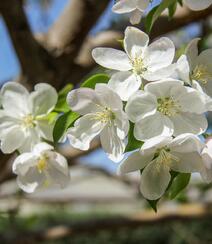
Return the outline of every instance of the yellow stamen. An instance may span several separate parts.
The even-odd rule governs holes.
[[[180,106],[177,101],[176,101],[171,97],[166,97],[164,98],[158,98],[157,103],[158,101],[158,105],[157,110],[163,114],[167,116],[171,117],[175,115],[180,112]]]
[[[100,112],[97,112],[95,115],[95,119],[101,121],[101,123],[107,124],[105,123],[111,123],[111,121],[115,119],[115,116],[111,109],[106,107],[105,109]]]
[[[37,170],[40,172],[38,173],[43,173],[47,168],[47,158],[45,157],[41,157],[38,162],[37,165]]]
[[[23,127],[28,128],[33,128],[35,125],[34,121],[34,117],[32,115],[28,115],[24,117],[23,116],[22,123]]]
[[[140,75],[147,70],[147,69],[144,64],[143,62],[143,58],[141,57],[136,57],[131,61],[133,68],[133,72],[138,75]]]
[[[199,81],[203,84],[207,84],[208,82],[208,81],[212,80],[212,73],[207,66],[201,65],[197,65],[193,71],[193,74],[191,75],[191,79]]]
[[[172,161],[180,162],[179,161],[179,159],[175,156],[170,153],[170,149],[169,149],[166,147],[159,149],[158,150],[156,153],[157,157],[156,159],[156,163],[161,164],[166,164],[169,168],[170,166]]]

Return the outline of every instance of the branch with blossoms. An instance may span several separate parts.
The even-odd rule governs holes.
[[[49,84],[41,83],[37,84],[31,93],[20,84],[13,82],[6,83],[1,90],[0,131],[1,149],[3,153],[8,154],[15,152],[19,154],[13,164],[13,173],[17,175],[17,183],[21,189],[28,193],[48,187],[56,186],[65,187],[70,181],[67,159],[53,149],[58,145],[67,141],[73,147],[84,151],[89,150],[91,141],[98,136],[103,149],[110,159],[115,162],[121,162],[118,168],[118,173],[123,174],[135,171],[141,171],[140,191],[156,211],[158,200],[167,193],[174,199],[189,183],[191,173],[198,172],[206,182],[212,182],[212,146],[210,142],[205,143],[199,138],[207,131],[208,125],[205,113],[212,110],[212,94],[210,83],[212,79],[211,65],[212,49],[205,50],[201,53],[198,52],[198,39],[194,39],[189,43],[182,56],[175,60],[175,45],[168,37],[162,37],[151,43],[148,34],[134,27],[126,27],[124,39],[121,43],[124,50],[100,47],[93,49],[92,56],[96,63],[107,69],[112,71],[110,76],[106,74],[97,74],[87,79],[78,89],[73,89],[73,84],[68,84],[59,93]],[[120,0],[113,6],[113,11],[119,13],[132,12],[131,23],[140,22],[142,12],[148,7],[150,1],[138,1]],[[150,11],[146,18],[147,29],[149,32],[158,17],[166,8],[173,15],[178,3],[183,4],[180,0],[169,1],[165,0]],[[209,7],[212,1],[196,1],[188,0],[184,3],[194,10],[200,10]]]

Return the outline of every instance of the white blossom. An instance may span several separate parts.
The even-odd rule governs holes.
[[[130,120],[135,123],[134,132],[135,138],[142,141],[158,136],[170,136],[172,135],[177,136],[184,133],[191,133],[199,135],[207,129],[207,121],[203,113],[205,109],[205,105],[203,100],[198,91],[192,88],[183,86],[182,82],[178,80],[168,79],[150,83],[145,86],[144,91],[137,91],[129,100],[126,106],[126,112]]]
[[[208,110],[212,110],[212,84],[211,86],[212,78],[212,49],[208,49],[198,54],[198,43],[199,39],[197,38],[196,38],[189,43],[186,49],[186,51],[185,55],[182,55],[177,62],[177,71],[179,78],[199,91],[203,96],[205,100],[206,106],[206,111]]]
[[[8,82],[3,86],[1,90],[2,104],[2,108],[0,111],[0,130],[1,150],[5,153],[10,153],[18,149],[21,152],[30,151],[34,145],[41,141],[42,138],[48,140],[52,140],[52,133],[53,125],[49,125],[48,121],[45,118],[53,109],[57,101],[57,93],[55,89],[51,86],[47,84],[41,83],[36,85],[33,92],[29,93],[23,86],[17,83],[13,82]]]
[[[173,42],[169,39],[165,37],[159,39],[154,42],[148,46],[149,38],[147,34],[138,29],[134,27],[128,27],[125,32],[124,45],[125,52],[118,50],[110,48],[95,48],[92,53],[93,57],[97,63],[107,68],[119,71],[112,76],[108,84],[110,88],[118,93],[122,100],[127,101],[130,96],[140,88],[143,79],[149,81],[153,81],[165,78],[169,76],[172,73],[175,66],[171,65],[174,58],[175,52],[175,48]]]
[[[104,150],[113,161],[119,161],[123,158],[123,154],[125,149],[125,138],[127,135],[129,128],[129,122],[126,115],[123,111],[123,105],[121,100],[119,96],[104,84],[96,84],[95,90],[88,88],[81,88],[74,90],[69,93],[67,98],[67,102],[70,106],[72,110],[77,112],[83,116],[75,122],[74,127],[70,128],[67,132],[67,136],[71,145],[76,148],[83,150],[88,150],[90,146],[90,142],[98,135],[100,135],[100,139],[102,146]]]
[[[130,13],[130,20],[131,24],[138,24],[140,21],[143,13],[148,6],[151,1],[149,0],[118,0],[114,5],[112,9],[113,11],[114,12],[119,14]]]
[[[195,11],[199,11],[207,8],[210,7],[211,3],[212,5],[212,0],[184,0],[184,3],[191,9]]]
[[[31,193],[39,189],[45,188],[53,186],[58,185],[63,188],[68,184],[70,177],[68,168],[67,161],[63,156],[53,150],[54,148],[48,144],[43,142],[38,144],[34,146],[32,152],[23,153],[16,158],[13,165],[13,171],[17,176],[17,182],[19,187],[27,193]]]
[[[200,172],[202,165],[202,161],[200,153],[204,146],[198,138],[192,134],[183,134],[173,139],[170,137],[159,137],[146,141],[141,148],[140,151],[133,152],[129,157],[120,164],[119,168],[119,172],[123,174],[139,170],[143,170],[141,174],[141,178],[140,189],[144,197],[150,200],[155,200],[161,197],[164,193],[171,179],[170,170],[183,173],[187,173]]]

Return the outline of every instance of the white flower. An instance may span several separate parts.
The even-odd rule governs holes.
[[[130,96],[140,88],[143,79],[149,81],[153,81],[168,77],[173,71],[174,65],[171,65],[175,54],[175,48],[173,42],[169,39],[165,37],[159,39],[154,42],[148,46],[149,38],[147,34],[136,28],[132,27],[128,27],[125,32],[124,44],[124,48],[126,53],[122,51],[110,48],[95,48],[92,53],[93,57],[97,63],[107,68],[119,71],[112,76],[108,84],[110,88],[118,93],[122,100],[127,101]]]
[[[197,11],[202,10],[207,8],[212,4],[212,0],[184,0],[184,3],[191,9],[195,11]]]
[[[195,136],[191,134],[183,134],[173,139],[170,137],[159,137],[146,141],[141,148],[140,151],[133,152],[125,161],[123,161],[119,167],[119,172],[122,174],[144,169],[143,170],[141,176],[140,190],[144,197],[150,200],[155,200],[161,197],[164,193],[171,179],[170,170],[185,173],[199,172],[202,167],[202,162],[201,158],[200,153],[203,147],[199,139]]]
[[[202,52],[198,55],[198,43],[199,39],[197,38],[196,38],[189,43],[186,49],[186,51],[185,55],[182,55],[177,62],[177,71],[179,78],[187,83],[200,92],[203,96],[205,100],[206,106],[206,110],[211,110],[212,108],[212,61],[211,63],[212,57],[212,49],[208,49]]]
[[[203,150],[201,156],[202,156],[203,164],[203,168],[201,172],[201,175],[204,181],[208,183],[212,182],[212,140],[211,138],[206,142],[206,146]]]
[[[102,146],[104,150],[113,161],[120,161],[123,157],[125,146],[124,140],[128,132],[129,128],[129,122],[126,115],[123,111],[123,105],[121,100],[119,96],[104,84],[96,84],[95,90],[88,88],[81,88],[71,91],[68,95],[67,99],[67,103],[70,105],[72,110],[77,112],[83,116],[76,121],[73,127],[68,130],[67,135],[71,145],[76,148],[83,150],[88,150],[90,145],[91,140],[95,137],[100,134],[100,138]]]
[[[18,149],[20,152],[31,151],[32,147],[36,144],[41,141],[41,137],[47,140],[52,140],[52,133],[53,125],[49,125],[45,117],[54,107],[57,101],[57,93],[55,89],[49,85],[43,83],[35,85],[35,91],[30,93],[21,85],[14,82],[10,82],[5,84],[2,88],[1,92],[2,100],[2,106],[4,108],[0,110],[0,130],[1,150],[5,153],[10,153]]]
[[[137,91],[129,100],[126,106],[126,112],[130,120],[135,123],[134,132],[134,136],[139,140],[146,140],[158,136],[169,136],[173,135],[176,136],[185,133],[202,134],[207,128],[207,121],[203,113],[205,104],[198,92],[194,88],[186,87],[178,80],[168,79],[147,84],[144,89],[144,91]]]
[[[113,9],[112,7],[113,12],[120,14],[129,13],[131,13],[130,20],[131,24],[138,24],[140,21],[143,13],[148,6],[151,1],[149,0],[118,0],[117,3],[114,4]]]
[[[17,176],[17,182],[20,188],[26,192],[31,193],[39,189],[52,186],[54,185],[58,185],[63,188],[68,184],[70,177],[68,168],[67,161],[62,155],[53,151],[53,147],[46,143],[39,143],[33,148],[32,152],[28,153],[24,153],[17,157],[14,162],[13,167],[13,171]]]

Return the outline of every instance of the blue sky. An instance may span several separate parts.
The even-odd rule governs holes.
[[[28,4],[26,5],[25,9],[31,28],[33,32],[46,32],[50,26],[51,26],[61,13],[69,0],[53,0],[51,5],[48,9],[44,9],[39,5],[37,0],[28,0]],[[20,69],[18,60],[15,53],[7,31],[7,30],[1,17],[0,18],[0,38],[1,42],[0,53],[0,81],[1,83],[14,78],[18,75]],[[103,28],[107,28],[109,24],[109,20],[113,14],[110,10],[111,6],[110,5],[105,13],[101,18],[99,22],[92,31],[93,35],[94,34]],[[111,4],[112,6],[112,1]]]

